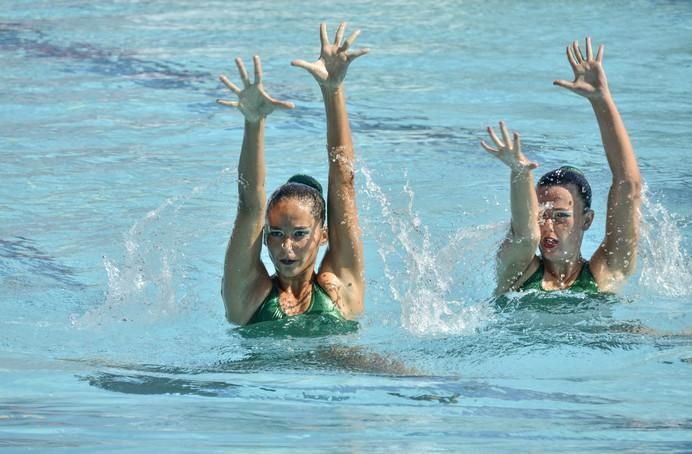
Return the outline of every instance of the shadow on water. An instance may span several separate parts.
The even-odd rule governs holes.
[[[38,278],[46,278],[61,285],[73,288],[80,289],[85,287],[75,278],[75,271],[71,268],[59,263],[56,259],[38,248],[30,238],[16,236],[5,239],[0,239],[0,276],[6,279],[10,278],[27,279],[33,282]]]
[[[251,394],[273,392],[278,388],[292,387],[285,377],[326,376],[339,376],[343,375],[388,378],[420,376],[420,373],[408,367],[395,358],[384,356],[362,347],[338,344],[333,337],[313,338],[313,342],[307,343],[303,340],[288,342],[268,341],[264,343],[253,342],[242,359],[219,360],[208,366],[189,368],[161,365],[112,364],[96,361],[79,361],[109,369],[78,377],[93,386],[110,391],[132,394],[187,394],[230,397],[243,392]],[[326,391],[341,392],[324,385],[317,385]],[[314,391],[316,387],[307,383],[304,388]],[[218,379],[210,380],[199,377],[212,375]]]
[[[51,43],[47,34],[34,28],[28,24],[15,22],[9,23],[0,23],[0,49],[7,51],[21,50],[27,55],[34,58],[48,58],[90,64],[86,71],[106,76],[124,76],[130,78],[134,83],[156,89],[197,89],[199,84],[206,84],[216,76],[207,72],[185,69],[182,64],[174,62],[148,60],[136,57],[134,53],[117,49],[109,49],[98,47],[90,43],[78,42],[65,45]],[[85,68],[72,69],[65,67],[66,72],[83,72]]]
[[[589,395],[542,391],[494,385],[480,381],[461,381],[445,377],[411,376],[388,380],[384,382],[375,380],[332,386],[318,382],[314,384],[302,383],[249,383],[240,376],[236,383],[225,380],[208,380],[191,377],[153,375],[144,373],[100,372],[80,377],[79,379],[95,387],[118,393],[141,395],[173,394],[180,395],[195,395],[209,397],[291,400],[316,399],[329,401],[360,400],[358,394],[375,393],[379,402],[386,401],[385,395],[408,401],[466,405],[479,399],[516,402],[521,401],[549,401],[574,404],[593,405],[608,405],[620,403],[617,399]],[[375,396],[369,395],[368,400]]]

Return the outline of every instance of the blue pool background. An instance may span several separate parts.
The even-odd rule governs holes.
[[[179,1],[26,1],[4,1],[0,30],[0,390],[0,447],[5,449],[218,451],[301,447],[310,451],[562,450],[692,451],[690,280],[691,204],[689,146],[692,129],[692,2],[664,1],[546,3],[361,1],[352,3]],[[268,188],[274,188],[294,172],[309,172],[326,183],[324,116],[315,82],[301,70],[287,66],[292,59],[318,56],[318,23],[326,20],[333,30],[341,19],[364,31],[357,44],[373,49],[352,66],[345,84],[358,157],[357,182],[367,261],[367,307],[357,333],[299,338],[286,326],[271,336],[254,335],[226,324],[219,292],[222,261],[237,202],[235,171],[243,128],[240,114],[216,105],[214,99],[228,95],[216,78],[222,72],[237,80],[233,57],[261,54],[269,93],[296,103],[295,111],[275,113],[267,122]],[[540,307],[512,305],[502,311],[491,301],[493,253],[508,224],[507,172],[477,146],[486,126],[502,119],[521,133],[526,153],[546,170],[567,162],[583,168],[594,186],[596,220],[583,249],[589,255],[601,239],[609,174],[592,111],[585,100],[551,85],[554,79],[571,77],[563,47],[589,34],[606,45],[604,64],[612,90],[631,135],[646,183],[639,268],[620,297]]]

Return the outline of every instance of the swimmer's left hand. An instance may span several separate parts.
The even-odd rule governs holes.
[[[591,37],[586,37],[586,59],[582,54],[576,39],[566,50],[567,58],[573,70],[575,78],[572,82],[565,80],[555,80],[552,84],[566,88],[593,101],[610,96],[607,80],[602,64],[604,49],[604,44],[600,45],[596,56],[594,58],[592,50]]]
[[[369,52],[369,48],[362,48],[352,52],[348,52],[360,33],[360,30],[356,30],[344,42],[343,39],[346,23],[341,23],[336,32],[334,42],[330,44],[328,36],[326,24],[322,23],[320,27],[321,50],[319,59],[313,63],[298,59],[291,62],[292,66],[300,67],[306,69],[317,81],[321,87],[335,92],[341,85],[346,75],[347,69],[351,62],[357,58]]]

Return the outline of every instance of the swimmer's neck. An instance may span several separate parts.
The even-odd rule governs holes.
[[[543,279],[545,289],[560,289],[569,287],[577,279],[585,261],[579,252],[575,256],[557,261],[553,261],[543,260],[544,272]]]
[[[276,276],[277,284],[281,293],[287,293],[297,297],[305,293],[308,288],[311,288],[315,274],[314,271],[314,266],[311,266],[297,276],[289,277],[284,277],[278,274]]]

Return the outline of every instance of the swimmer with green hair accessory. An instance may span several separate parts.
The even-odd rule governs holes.
[[[588,99],[597,119],[606,156],[612,175],[612,182],[608,198],[605,238],[588,262],[581,256],[581,248],[584,232],[590,228],[594,218],[594,212],[591,208],[591,189],[583,173],[573,167],[565,166],[545,174],[534,189],[532,172],[538,165],[528,160],[522,152],[519,135],[515,132],[512,139],[504,123],[500,122],[501,139],[489,126],[487,130],[494,147],[481,140],[481,146],[510,167],[511,219],[510,231],[497,252],[497,295],[513,290],[533,289],[547,291],[566,289],[589,292],[616,292],[635,269],[639,231],[639,208],[641,196],[641,177],[635,154],[625,127],[609,89],[602,63],[604,46],[599,47],[597,55],[593,56],[591,39],[586,37],[586,59],[582,53],[576,40],[567,48],[567,57],[575,76],[574,81],[556,80],[554,84],[568,89]],[[536,255],[536,248],[540,249],[540,255]]]
[[[295,175],[273,193],[267,205],[265,192],[264,121],[275,108],[292,109],[294,104],[273,99],[263,88],[260,57],[254,56],[254,83],[250,81],[241,59],[235,59],[244,88],[239,88],[222,75],[220,80],[239,97],[238,101],[217,100],[219,104],[239,109],[245,118],[244,137],[238,165],[238,212],[226,252],[222,288],[226,317],[229,322],[241,325],[307,314],[323,314],[341,320],[351,320],[362,312],[364,295],[363,248],[355,198],[354,171],[354,152],[346,105],[343,81],[350,63],[358,57],[367,53],[369,49],[349,50],[360,33],[355,31],[344,41],[345,22],[338,27],[334,41],[330,43],[325,23],[320,26],[321,50],[319,59],[313,63],[295,59],[291,64],[305,69],[318,81],[324,102],[327,122],[327,147],[329,166],[327,201],[323,199],[321,186],[312,176]],[[270,277],[260,257],[263,242],[277,273]],[[315,269],[319,248],[323,245],[329,245],[316,274]]]

